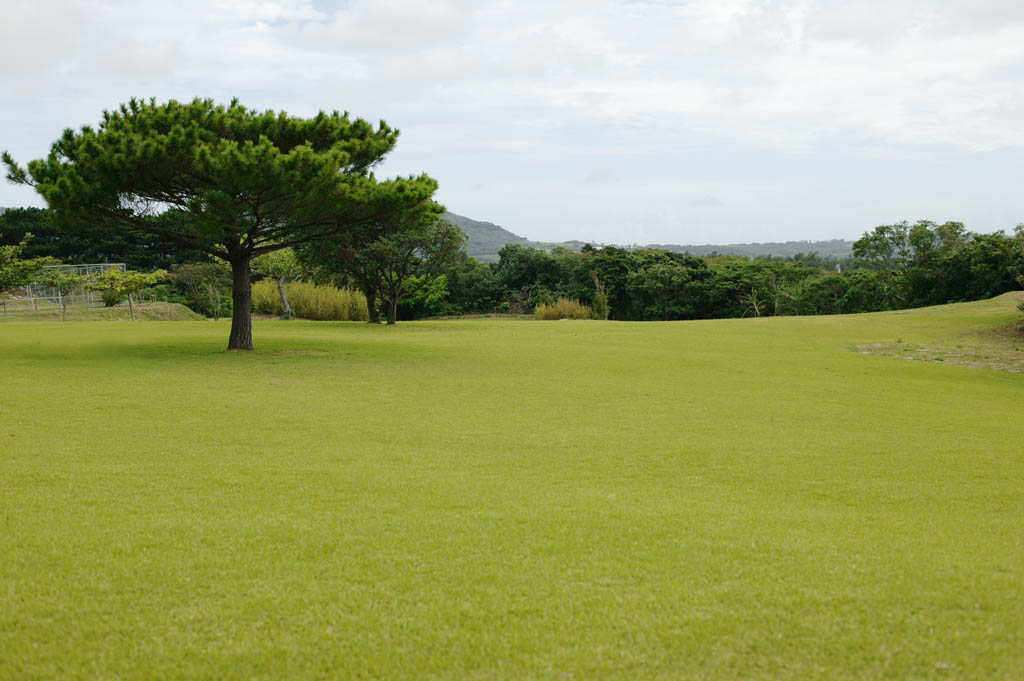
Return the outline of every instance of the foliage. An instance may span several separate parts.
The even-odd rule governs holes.
[[[271,252],[257,257],[253,261],[253,271],[257,274],[272,277],[276,282],[279,299],[279,313],[282,319],[288,320],[291,316],[292,312],[287,293],[286,282],[296,279],[302,274],[302,270],[293,250],[289,248]]]
[[[396,323],[399,304],[403,297],[414,294],[419,287],[426,285],[440,274],[444,267],[457,262],[465,237],[456,227],[437,219],[431,212],[407,213],[396,220],[379,222],[365,233],[363,241],[354,245],[339,241],[329,241],[300,248],[298,252],[300,260],[305,266],[316,272],[320,279],[351,280],[365,293],[369,306],[369,322],[375,323],[380,321],[375,302],[379,301],[386,306],[388,325]]]
[[[27,232],[34,235],[23,253],[23,257],[32,258],[48,257],[67,264],[122,263],[129,269],[143,271],[158,269],[169,269],[172,265],[187,262],[209,262],[210,256],[200,251],[187,248],[151,232],[118,230],[101,224],[93,228],[77,226],[73,232],[57,228],[51,210],[30,207],[8,209],[0,214],[0,244],[17,244]],[[144,222],[151,222],[156,225],[165,225],[188,219],[181,211],[168,211],[161,214],[145,218]]]
[[[200,98],[186,104],[171,100],[165,104],[133,99],[115,110],[105,112],[99,126],[66,131],[52,146],[50,155],[20,168],[6,151],[3,156],[10,180],[34,186],[51,208],[58,228],[70,230],[102,225],[133,232],[150,232],[228,262],[232,267],[234,305],[228,349],[252,349],[250,264],[253,257],[309,241],[350,233],[358,227],[403,212],[424,211],[437,184],[425,175],[378,183],[370,171],[394,146],[398,133],[382,122],[378,126],[335,112],[304,119],[270,111],[259,113],[233,101],[227,107]],[[180,212],[185,219],[155,225],[151,218],[167,206]]]
[[[658,249],[625,250],[621,248],[584,246],[579,253],[556,248],[549,252],[517,245],[505,246],[498,262],[488,266],[456,262],[447,269],[450,305],[457,313],[527,312],[563,297],[591,306],[600,317],[606,304],[608,317],[619,320],[650,320],[856,313],[988,298],[1016,288],[1015,278],[1024,273],[1024,228],[1013,238],[1001,233],[983,235],[967,232],[962,224],[921,222],[912,226],[905,223],[879,227],[857,243],[858,267],[844,261],[842,271],[828,267],[832,262],[807,253],[790,258],[748,258],[740,256],[695,257]]]
[[[698,290],[699,284],[708,277],[707,265],[697,257],[662,251],[644,250],[634,254],[636,263],[626,279],[626,290],[633,302],[636,316],[642,319],[692,319],[698,315],[698,299],[687,292]]]
[[[127,299],[132,322],[135,318],[133,295],[167,277],[167,271],[160,270],[150,273],[141,273],[129,270],[122,271],[118,268],[110,268],[93,277],[84,287],[88,290],[100,292],[105,302],[112,299],[116,304]]]
[[[215,319],[232,314],[232,285],[231,272],[223,262],[210,262],[208,263],[191,263],[175,266],[171,273],[176,288],[184,297],[185,304],[196,312]]]
[[[459,253],[454,256],[444,273],[448,295],[445,302],[450,314],[475,314],[492,312],[498,308],[503,299],[504,289],[495,276],[493,267],[480,262],[464,253]]]
[[[399,316],[409,319],[439,316],[449,314],[453,311],[447,303],[448,293],[447,276],[443,274],[433,277],[426,274],[409,277],[404,284],[405,288],[400,306]]]
[[[293,250],[289,248],[263,254],[255,258],[252,263],[253,273],[260,275],[288,281],[295,280],[301,276],[302,270]]]
[[[920,221],[913,226],[903,223],[878,227],[854,244],[854,253],[861,266],[877,273],[882,309],[922,306],[992,297],[1014,288],[1016,277],[1024,272],[1024,256],[1017,240],[999,232],[986,235],[968,232],[962,223],[948,222],[940,225],[929,221]]]
[[[32,238],[32,234],[28,233],[23,236],[21,241],[16,244],[0,246],[0,296],[14,288],[27,285],[39,274],[46,259],[41,258],[25,258],[23,254]]]
[[[593,318],[593,314],[590,308],[582,304],[575,300],[570,300],[560,296],[557,300],[550,304],[544,303],[539,304],[534,311],[534,317],[539,320],[585,319],[589,319]]]
[[[87,274],[79,275],[72,271],[61,271],[57,269],[46,269],[38,277],[38,281],[57,290],[60,295],[60,301],[62,312],[62,322],[67,320],[67,298],[77,291],[85,288],[93,279],[94,275]]]
[[[294,281],[285,284],[294,316],[304,319],[328,321],[367,321],[366,298],[360,291],[346,288],[341,289],[327,285],[317,285],[310,282]],[[253,305],[256,312],[269,315],[281,315],[281,301],[275,281],[266,279],[253,284]]]

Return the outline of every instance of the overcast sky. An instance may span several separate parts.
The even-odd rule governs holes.
[[[962,220],[974,231],[987,232],[1024,223],[1024,3],[1020,0],[876,1],[668,0],[349,0],[116,1],[4,0],[0,16],[0,145],[22,162],[43,156],[64,128],[98,122],[101,112],[134,96],[186,100],[199,96],[302,115],[338,108],[373,121],[383,119],[403,133],[378,176],[427,172],[441,183],[438,198],[452,212],[496,223],[529,238],[624,243],[703,243],[856,237],[879,224],[915,219]],[[31,190],[1,183],[0,206],[41,205]]]

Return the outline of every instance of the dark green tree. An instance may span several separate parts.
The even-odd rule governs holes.
[[[455,313],[465,314],[489,313],[496,310],[501,302],[504,290],[500,283],[495,277],[493,268],[489,265],[478,261],[461,251],[445,269],[448,292],[447,301]]]
[[[881,285],[884,293],[885,307],[890,308],[904,307],[907,299],[906,282],[906,274],[912,263],[913,246],[910,240],[911,227],[905,222],[895,224],[878,226],[853,244],[853,253],[859,265],[878,273],[877,283]]]
[[[124,263],[130,270],[145,271],[169,268],[173,265],[189,262],[207,262],[212,258],[209,254],[188,248],[160,236],[144,231],[133,232],[99,227],[95,229],[70,231],[58,228],[49,209],[37,208],[11,208],[0,214],[0,245],[17,245],[27,232],[35,235],[23,252],[23,258],[49,257],[68,264],[105,263]],[[181,211],[168,211],[148,219],[165,226],[188,219]]]
[[[298,249],[299,260],[309,268],[319,271],[321,280],[326,275],[336,281],[346,278],[354,280],[367,297],[370,323],[379,323],[380,317],[375,309],[375,300],[379,299],[387,311],[387,324],[396,324],[399,301],[429,283],[457,260],[465,241],[465,235],[456,227],[437,218],[442,209],[436,203],[433,211],[409,213],[396,220],[379,223],[373,238],[364,238],[355,247],[343,242],[339,243],[328,241]]]
[[[646,320],[692,319],[697,317],[703,295],[701,282],[708,277],[707,267],[704,261],[697,257],[655,249],[644,249],[633,254],[637,264],[626,279],[626,289],[633,301],[636,318]]]
[[[224,314],[231,313],[230,300],[232,289],[232,279],[230,269],[221,262],[209,262],[205,263],[187,263],[173,267],[171,272],[173,285],[183,298],[183,302],[194,311],[217,320]]]
[[[66,130],[45,159],[32,161],[23,169],[6,152],[2,155],[11,181],[33,186],[52,209],[55,223],[60,229],[111,228],[134,232],[149,232],[228,262],[232,270],[232,323],[227,349],[252,350],[251,309],[251,259],[261,254],[353,231],[362,225],[381,221],[429,201],[437,184],[426,175],[378,182],[370,171],[395,145],[399,133],[382,122],[377,125],[336,112],[305,119],[271,111],[260,113],[233,101],[227,107],[206,99],[162,104],[134,99],[113,111],[105,111],[99,126]],[[188,218],[171,224],[151,219],[171,208]]]

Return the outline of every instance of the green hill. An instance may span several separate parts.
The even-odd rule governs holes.
[[[572,250],[580,250],[585,242],[574,241],[564,242],[544,242],[532,241],[517,235],[493,223],[474,220],[470,218],[447,212],[442,215],[443,219],[460,228],[468,237],[466,248],[468,255],[482,262],[498,262],[498,252],[506,245],[513,244],[542,249],[551,249],[559,246]]]

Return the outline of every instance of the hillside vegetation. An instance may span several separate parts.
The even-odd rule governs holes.
[[[533,241],[515,234],[493,223],[476,220],[449,212],[441,214],[442,219],[458,227],[467,237],[465,248],[467,255],[481,262],[490,263],[499,261],[499,253],[504,246],[512,244],[527,247],[550,250],[556,247],[561,247],[577,251],[583,247],[584,242],[575,241],[561,242],[547,242]]]
[[[1021,337],[1009,335],[1019,293],[994,300],[867,315],[716,320],[659,324],[493,320],[419,322],[390,327],[353,323],[259,322],[256,353],[223,353],[224,322],[144,324],[0,324],[0,439],[0,679],[292,678],[481,679],[1015,679],[1024,665],[1024,587],[1022,375],[863,353],[872,344],[960,348],[990,344],[993,352],[1021,352]]]

